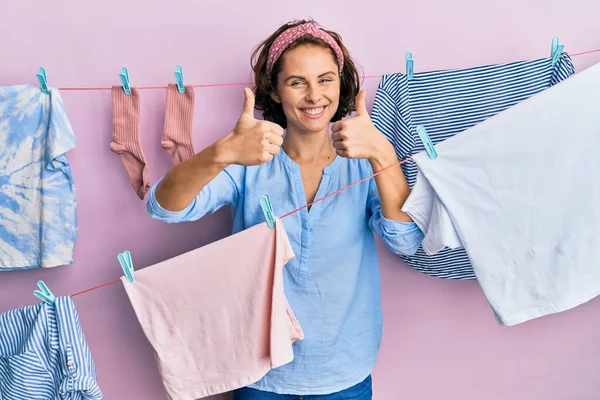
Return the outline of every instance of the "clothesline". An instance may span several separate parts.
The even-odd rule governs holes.
[[[313,201],[303,206],[293,210],[279,217],[279,219],[282,219],[312,205],[328,198],[341,192],[378,175],[388,170],[398,166],[412,159],[408,157],[375,173],[374,173],[358,181],[352,183],[335,191]],[[120,281],[120,278],[118,278],[113,280],[76,293],[71,295],[71,297],[75,297],[82,294],[107,286],[114,284]]]
[[[235,82],[231,83],[224,83],[204,84],[188,85],[196,88],[224,87],[237,86],[246,86],[253,85],[255,82]],[[58,89],[64,91],[108,91],[112,89],[112,87],[64,87]],[[572,57],[575,57],[595,53],[600,53],[600,49],[594,49],[571,54],[568,54]],[[168,87],[165,85],[163,86],[136,86],[137,89],[142,90],[146,90],[165,89]],[[367,79],[378,79],[382,77],[382,75],[367,75],[361,77]]]
[[[324,200],[360,183],[372,178],[385,171],[398,166],[412,159],[409,157],[379,171],[356,182],[350,184],[340,189],[313,201],[301,207],[291,211],[278,218],[282,219],[314,204]],[[73,297],[119,282],[121,278],[118,278],[111,281],[84,290],[70,295]],[[211,87],[234,86],[251,85],[253,82],[244,82],[242,83],[207,84],[203,85],[193,85],[193,87]],[[111,90],[111,88],[60,88],[60,90]],[[571,57],[600,52],[600,49],[596,49],[570,54]],[[138,89],[165,89],[167,86],[147,86],[145,87],[138,87]],[[381,78],[381,75],[376,75],[374,76],[364,76],[364,78]]]

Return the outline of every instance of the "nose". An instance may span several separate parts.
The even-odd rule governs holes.
[[[305,96],[306,101],[314,104],[318,104],[322,97],[322,95],[317,85],[308,85],[307,87],[306,94],[306,98]]]

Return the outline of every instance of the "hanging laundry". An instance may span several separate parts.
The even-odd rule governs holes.
[[[135,272],[133,283],[129,283],[124,276],[121,279],[143,330],[154,350],[158,368],[169,399],[191,400],[236,389],[260,380],[269,370],[291,362],[294,357],[292,343],[304,339],[304,334],[290,307],[284,294],[283,267],[294,255],[282,222],[276,217],[276,227],[272,229],[264,222],[216,242]]]
[[[433,254],[443,248],[463,244],[474,268],[479,283],[500,325],[514,325],[539,317],[567,310],[590,300],[600,294],[600,187],[600,163],[598,159],[600,152],[600,63],[592,67],[437,145],[438,158],[430,159],[424,151],[412,156],[418,168],[416,184],[403,208],[425,232],[423,247],[428,254]],[[450,220],[453,226],[438,222]]]
[[[143,200],[149,188],[149,169],[142,146],[140,134],[140,97],[139,90],[132,86],[130,95],[126,94],[121,86],[113,86],[111,93],[113,116],[113,127],[112,140],[110,144],[110,149],[119,156],[124,167],[128,178],[132,187],[140,199]]]
[[[103,395],[96,381],[96,368],[90,351],[87,345],[75,306],[70,297],[56,297],[53,307],[43,303],[17,309],[0,314],[0,396],[2,400],[72,399],[101,400]]]
[[[193,86],[184,86],[185,92],[180,94],[176,84],[169,84],[167,90],[167,95],[165,121],[163,135],[161,141],[161,145],[164,150],[168,152],[172,159],[172,165],[176,165],[193,156],[194,154],[192,139],[192,127],[195,97]]]
[[[69,163],[64,155],[76,146],[76,139],[58,89],[50,88],[48,94],[43,93],[39,87],[28,85],[0,86],[0,271],[36,268],[49,268],[72,263],[77,231],[76,204],[75,188]]]
[[[425,127],[433,143],[437,144],[562,81],[574,73],[574,68],[569,55],[563,53],[554,67],[550,58],[462,69],[426,72],[416,72],[410,81],[405,74],[397,73],[382,76],[372,110],[372,119],[375,125],[393,144],[400,160],[425,150],[415,127],[421,125]],[[399,256],[413,268],[428,275],[448,279],[475,279],[475,273],[464,249],[445,249],[433,255],[427,254],[421,246],[413,256]],[[409,187],[414,187],[417,171],[414,160],[402,165]]]

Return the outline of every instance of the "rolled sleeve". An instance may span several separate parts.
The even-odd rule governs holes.
[[[240,178],[243,171],[242,166],[230,166],[219,174],[201,190],[199,194],[183,209],[178,211],[172,211],[164,209],[156,200],[155,191],[162,179],[153,185],[150,189],[147,204],[147,212],[152,218],[169,223],[177,223],[197,220],[208,214],[212,214],[225,205],[234,205],[239,199],[241,186],[240,182],[236,182],[236,178]]]
[[[418,249],[424,238],[424,234],[416,223],[391,220],[382,215],[381,211],[377,211],[370,219],[370,225],[373,230],[385,243],[390,250],[396,254],[409,255],[414,255]]]
[[[164,209],[156,200],[155,193],[156,188],[162,179],[150,188],[147,204],[147,213],[153,218],[164,222],[171,223],[183,222],[184,221],[189,220],[190,211],[194,209],[198,200],[195,198],[185,209],[177,211],[172,211]]]
[[[369,219],[369,225],[374,232],[381,238],[389,249],[396,254],[403,255],[414,255],[424,239],[424,235],[422,231],[415,222],[408,222],[392,220],[385,217],[382,212],[380,199],[374,180],[370,182],[371,187],[368,205],[371,215]]]

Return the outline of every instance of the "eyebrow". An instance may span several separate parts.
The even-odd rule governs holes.
[[[285,83],[286,82],[291,79],[299,79],[303,80],[307,79],[303,76],[293,75],[291,75],[285,79]],[[336,73],[332,71],[328,71],[324,73],[323,73],[318,76],[318,78],[320,78],[327,75],[334,74]]]

